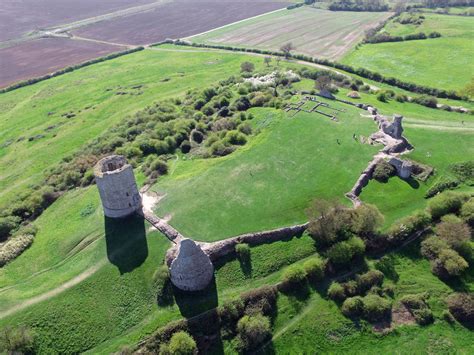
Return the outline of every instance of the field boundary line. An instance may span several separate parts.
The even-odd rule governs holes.
[[[218,30],[234,25],[241,23],[248,20],[252,20],[260,17],[275,13],[282,11],[288,11],[286,7],[276,10],[275,10],[258,15],[244,19],[225,25],[217,27],[213,29],[208,30],[201,33],[196,34],[183,38],[186,39],[190,39],[199,36]]]

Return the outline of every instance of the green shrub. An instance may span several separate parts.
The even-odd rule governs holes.
[[[255,69],[255,65],[252,63],[247,61],[242,63],[241,64],[241,71],[245,73],[250,73],[254,71]]]
[[[447,191],[436,196],[429,201],[428,205],[428,209],[431,214],[433,219],[438,219],[444,215],[451,213],[457,213],[462,206],[463,202],[468,198],[463,194],[458,194],[453,192]]]
[[[388,300],[377,295],[369,294],[363,298],[363,302],[364,316],[367,320],[374,322],[379,321],[389,316],[391,311],[391,302]]]
[[[230,144],[237,145],[243,145],[245,144],[247,140],[245,135],[242,133],[238,131],[234,130],[227,132],[225,138]]]
[[[365,251],[365,244],[363,240],[357,237],[351,237],[350,239],[334,244],[327,252],[328,257],[331,262],[337,265],[347,265],[354,257],[363,255]]]
[[[474,326],[474,295],[471,293],[453,293],[447,297],[446,301],[450,312],[458,321],[462,323],[466,323],[471,326]]]
[[[450,166],[450,170],[456,175],[458,179],[471,185],[474,180],[474,160],[470,160],[472,161],[468,161],[454,164]]]
[[[306,272],[303,267],[297,264],[294,264],[285,269],[282,276],[282,280],[284,283],[293,284],[297,284],[301,283],[306,280],[306,276],[307,276]]]
[[[191,149],[191,145],[189,141],[187,140],[185,140],[181,143],[180,148],[181,152],[184,154],[188,153]]]
[[[436,234],[443,240],[452,248],[458,251],[467,243],[468,243],[471,237],[471,231],[468,225],[459,218],[453,215],[446,215],[441,218],[441,222],[436,227]]]
[[[358,288],[362,293],[367,291],[374,286],[381,286],[383,282],[384,278],[384,274],[381,271],[377,270],[371,270],[361,275],[357,275],[357,282]]]
[[[238,257],[241,258],[246,259],[250,258],[250,248],[248,244],[244,243],[238,243],[237,245],[236,243],[235,250],[236,252]]]
[[[413,98],[413,102],[417,103],[424,106],[431,108],[437,108],[438,101],[437,100],[435,97],[427,96],[428,95],[424,95],[417,97]]]
[[[462,205],[461,212],[460,214],[463,220],[467,223],[472,227],[474,227],[474,198],[470,198],[469,200]]]
[[[355,234],[363,236],[367,236],[375,233],[383,224],[384,218],[376,206],[368,204],[362,204],[355,209],[352,214],[351,223],[351,229]]]
[[[348,281],[343,283],[342,285],[344,289],[344,292],[346,297],[350,297],[355,296],[359,294],[359,289],[356,281],[354,280],[350,280]]]
[[[34,354],[34,336],[31,330],[27,327],[23,326],[16,328],[9,326],[5,326],[0,332],[0,352],[3,353],[4,352],[10,354]]]
[[[343,303],[341,307],[341,310],[343,314],[347,317],[358,317],[362,315],[364,310],[364,305],[362,297],[358,296],[354,297],[351,297],[346,299]]]
[[[21,218],[17,216],[6,216],[8,217],[4,217],[0,218],[0,241],[1,241],[8,238],[11,234],[14,231],[19,227],[21,220]]]
[[[189,334],[184,331],[179,331],[174,334],[171,338],[169,343],[164,347],[160,347],[160,354],[166,355],[170,354],[171,355],[190,355],[197,354],[197,346],[194,340]]]
[[[375,268],[383,273],[386,277],[391,279],[395,281],[398,281],[399,276],[395,268],[393,259],[391,256],[385,255],[383,257],[378,260],[374,263]]]
[[[164,161],[160,159],[155,159],[150,165],[150,170],[152,171],[156,171],[159,175],[163,175],[167,174],[168,170],[168,165]]]
[[[442,249],[435,260],[432,261],[432,272],[436,275],[441,278],[448,278],[461,275],[469,266],[465,259],[460,256],[457,252],[451,249]]]
[[[436,259],[442,250],[449,249],[449,246],[445,240],[443,240],[436,236],[430,236],[421,243],[421,254],[431,260]]]
[[[235,323],[242,317],[244,310],[244,302],[239,298],[235,300],[229,300],[225,301],[221,307],[219,307],[218,311],[221,322],[225,325],[230,325]]]
[[[390,243],[395,244],[401,243],[418,231],[421,231],[431,223],[431,216],[427,212],[423,211],[416,211],[411,215],[403,218],[397,221],[389,228],[388,233],[388,239]]]
[[[390,177],[394,176],[396,172],[396,169],[390,164],[384,160],[379,163],[376,166],[373,173],[373,178],[376,180],[380,182],[386,182],[388,181]]]
[[[268,318],[260,314],[255,315],[251,316],[246,315],[240,319],[237,325],[238,334],[240,346],[239,347],[244,351],[249,351],[256,348],[263,343],[263,342],[271,337],[271,333],[270,322]]]
[[[456,188],[459,184],[459,180],[451,178],[447,178],[442,181],[438,182],[431,187],[430,188],[425,194],[425,198],[430,198],[446,190],[452,189]]]
[[[308,276],[310,278],[314,280],[322,280],[324,277],[325,266],[325,262],[321,259],[318,257],[313,257],[304,262],[303,267],[304,270]]]
[[[340,284],[336,282],[332,282],[328,290],[328,297],[333,300],[336,301],[343,301],[346,297],[344,287]]]

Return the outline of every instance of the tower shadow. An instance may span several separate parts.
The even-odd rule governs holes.
[[[205,290],[192,292],[187,291],[183,291],[174,286],[174,297],[182,316],[186,318],[190,318],[201,314],[214,308],[218,307],[218,297],[216,283],[214,277],[211,282]]]
[[[105,235],[108,260],[117,267],[121,274],[127,273],[132,271],[144,263],[148,255],[148,249],[146,237],[144,218],[135,214],[128,217],[120,219],[105,217],[104,221],[105,227]]]

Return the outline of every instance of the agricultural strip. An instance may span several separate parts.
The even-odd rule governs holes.
[[[343,63],[376,71],[386,76],[392,76],[402,80],[428,86],[454,90],[462,89],[471,79],[474,74],[474,63],[472,59],[474,55],[474,18],[470,17],[425,14],[426,18],[420,26],[410,25],[402,25],[391,22],[383,29],[394,36],[411,34],[421,32],[428,34],[434,31],[441,33],[442,38],[388,43],[366,44],[354,50],[342,59]]]
[[[161,41],[167,38],[181,38],[209,30],[224,25],[285,7],[286,3],[276,1],[272,2],[260,1],[250,3],[246,2],[213,2],[177,1],[171,3],[167,3],[151,11],[112,20],[101,22],[75,30],[73,33],[83,37],[121,43],[139,45]]]
[[[292,10],[287,10],[262,16],[257,19],[251,19],[217,29],[201,35],[190,37],[189,40],[199,43],[226,45],[264,49],[277,50],[286,42],[291,42],[296,47],[295,52],[312,56],[336,59],[340,57],[353,47],[361,38],[366,30],[374,26],[391,14],[387,13],[349,12],[334,12],[305,7]]]
[[[82,41],[75,41],[64,38],[44,38],[21,43],[15,46],[0,49],[0,87],[5,87],[16,82],[48,74],[68,66],[81,63],[90,59],[106,55],[115,52],[126,49],[125,47],[114,46],[106,44]]]
[[[110,0],[106,1],[88,0],[77,1],[73,0],[58,1],[54,0],[24,0],[20,1],[16,0],[2,0],[1,5],[2,10],[0,13],[0,42],[14,39],[26,34],[37,29],[49,27],[75,21],[116,11],[131,7],[160,1],[154,0]]]

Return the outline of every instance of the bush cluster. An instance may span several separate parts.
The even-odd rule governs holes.
[[[393,36],[385,32],[382,33],[379,33],[365,39],[365,43],[376,44],[374,43],[392,42],[396,42],[416,40],[423,40],[429,38],[438,38],[442,35],[438,32],[432,32],[427,35],[423,32],[402,36]]]
[[[414,317],[416,322],[421,325],[426,325],[432,323],[434,320],[434,318],[431,310],[426,302],[428,295],[425,293],[421,294],[412,294],[403,296],[400,301],[409,311]]]
[[[433,219],[437,220],[438,219],[447,214],[459,212],[463,204],[468,198],[465,194],[456,193],[449,191],[447,191],[434,197],[429,201],[428,205],[428,209]]]
[[[471,293],[453,293],[447,297],[447,302],[448,308],[451,314],[460,322],[468,325],[471,329],[474,325],[474,295]]]
[[[187,332],[183,331],[178,331],[173,335],[168,343],[162,344],[159,350],[159,355],[190,355],[197,354],[197,346],[195,341]]]

